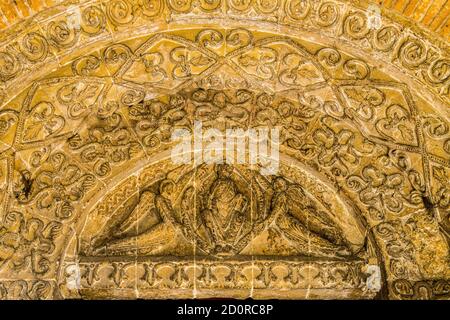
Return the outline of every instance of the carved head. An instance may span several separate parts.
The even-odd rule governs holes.
[[[173,192],[174,192],[175,188],[175,184],[172,180],[168,179],[163,179],[165,180],[162,180],[159,187],[159,191],[162,196],[166,197],[170,197]]]
[[[225,183],[223,183],[219,185],[216,190],[217,198],[222,201],[230,201],[234,198],[236,194],[236,190],[233,184]]]
[[[288,184],[288,183],[285,179],[281,177],[277,177],[274,182],[273,185],[275,191],[277,192],[281,192],[286,191]]]
[[[219,177],[226,178],[230,177],[232,175],[233,169],[232,167],[226,164],[220,164],[218,165],[217,166],[217,172],[219,176]]]

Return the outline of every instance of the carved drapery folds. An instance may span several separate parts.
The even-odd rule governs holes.
[[[353,298],[434,299],[449,298],[450,172],[449,61],[447,45],[422,36],[385,16],[379,29],[369,25],[365,11],[340,1],[244,1],[223,0],[149,1],[115,0],[70,7],[61,15],[50,16],[20,32],[13,40],[6,37],[0,44],[0,298],[155,297],[209,297],[215,295],[238,297]],[[256,167],[244,164],[180,165],[170,161],[171,137],[175,129],[194,130],[194,121],[202,121],[204,128],[233,129],[280,128],[280,169],[276,176],[262,176]]]

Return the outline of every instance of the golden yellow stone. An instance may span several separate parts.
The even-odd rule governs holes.
[[[61,298],[209,298],[213,297],[315,299],[449,299],[450,165],[450,66],[448,41],[420,27],[421,22],[433,31],[446,30],[439,12],[449,12],[444,2],[384,1],[385,10],[362,2],[356,5],[341,1],[247,1],[219,0],[149,1],[115,0],[111,1],[75,1],[54,7],[57,1],[27,1],[7,8],[25,17],[25,7],[42,13],[3,29],[0,34],[0,298],[56,299]],[[171,137],[177,128],[195,132],[195,121],[201,121],[205,129],[280,129],[279,169],[269,176],[250,163],[214,164],[175,163],[170,155],[175,145]],[[10,26],[17,17],[10,12],[0,23]],[[403,13],[405,17],[392,14],[391,9]],[[420,23],[415,24],[406,18],[412,16]]]

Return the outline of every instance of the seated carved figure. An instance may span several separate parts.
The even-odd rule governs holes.
[[[216,179],[211,187],[211,193],[208,199],[207,207],[201,213],[203,219],[210,235],[215,246],[214,251],[230,251],[230,247],[234,241],[244,224],[248,207],[248,201],[247,197],[238,191],[235,182],[230,177],[230,167],[222,165],[219,169],[219,177]]]
[[[202,165],[193,170],[185,170],[178,180],[162,179],[145,188],[133,202],[127,211],[113,215],[91,242],[92,254],[128,254],[133,251],[142,254],[154,254],[161,252],[183,255],[183,248],[195,249],[196,254],[223,257],[241,254],[252,254],[253,247],[270,246],[260,250],[255,254],[265,254],[264,250],[272,250],[269,243],[253,243],[257,237],[270,230],[274,231],[295,254],[303,256],[328,257],[347,257],[356,254],[358,250],[347,240],[345,234],[331,212],[326,210],[318,200],[304,191],[300,185],[290,182],[281,176],[271,178],[265,177],[253,170],[240,171],[228,164]]]

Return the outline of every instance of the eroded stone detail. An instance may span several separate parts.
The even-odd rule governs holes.
[[[450,188],[450,138],[448,109],[448,60],[445,50],[391,22],[384,19],[380,30],[368,27],[365,12],[337,2],[283,1],[164,1],[138,2],[117,0],[102,4],[90,4],[43,22],[39,30],[30,30],[0,51],[0,189],[0,296],[5,298],[136,297],[206,297],[216,295],[235,297],[360,298],[416,298],[424,294],[430,298],[447,298]],[[280,128],[280,172],[275,176],[263,177],[253,165],[176,165],[169,160],[174,129],[193,130],[195,121],[202,121],[204,128],[228,129]],[[238,27],[221,15],[259,21],[257,31],[250,24]],[[143,29],[129,40],[125,33],[150,21],[156,24],[158,30]],[[347,42],[368,52],[364,58],[347,48]],[[54,56],[59,60],[57,70],[49,70]],[[313,40],[319,24],[321,40]],[[32,81],[19,84],[27,73]],[[36,71],[49,63],[44,75]],[[329,46],[327,38],[343,46]],[[160,17],[170,17],[169,22],[159,22]],[[212,25],[200,25],[207,18]],[[399,67],[402,73],[389,73]]]

